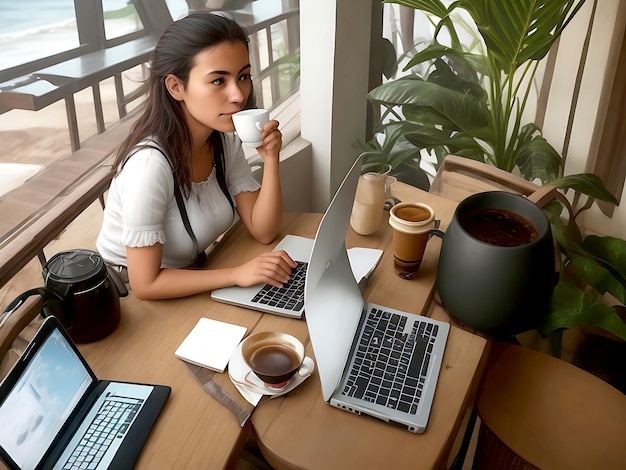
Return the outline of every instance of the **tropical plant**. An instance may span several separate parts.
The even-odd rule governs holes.
[[[585,0],[459,0],[454,2],[437,0],[386,0],[382,3],[395,3],[424,13],[432,24],[434,31],[432,41],[418,44],[407,57],[401,57],[406,75],[383,84],[370,92],[368,98],[373,105],[381,108],[381,117],[374,138],[364,144],[355,142],[356,149],[369,155],[366,160],[370,165],[382,160],[397,165],[407,159],[418,163],[425,152],[436,158],[438,165],[446,155],[453,154],[484,162],[531,180],[553,185],[573,199],[574,212],[564,217],[562,204],[555,200],[546,207],[561,253],[560,279],[554,293],[551,313],[539,329],[543,336],[552,336],[559,351],[562,329],[582,325],[596,325],[626,340],[626,325],[617,314],[617,306],[609,306],[602,296],[609,294],[623,305],[626,301],[626,241],[613,237],[583,236],[575,217],[599,200],[617,204],[616,200],[595,174],[563,175],[563,160],[534,123],[523,123],[523,116],[540,62],[583,4]]]

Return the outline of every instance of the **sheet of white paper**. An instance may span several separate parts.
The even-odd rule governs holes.
[[[176,357],[206,368],[220,372],[224,371],[231,355],[245,335],[248,328],[241,326],[206,318],[201,318],[180,345],[175,353]]]
[[[354,276],[358,284],[364,277],[369,276],[378,263],[382,255],[383,251],[379,249],[375,249],[358,247],[354,247],[347,250],[349,259]]]

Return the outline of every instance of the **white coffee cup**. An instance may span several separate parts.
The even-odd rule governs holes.
[[[255,375],[262,381],[264,386],[272,390],[276,390],[285,387],[296,373],[302,377],[310,375],[314,368],[314,361],[305,355],[305,347],[296,337],[280,332],[265,331],[249,336],[241,342],[241,350],[244,361]],[[247,374],[245,381],[251,382]]]
[[[265,124],[269,121],[269,111],[265,109],[249,109],[233,114],[233,122],[237,133],[242,142],[246,145],[255,148],[262,146],[261,133]]]

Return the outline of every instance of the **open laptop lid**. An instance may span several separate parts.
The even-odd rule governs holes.
[[[13,367],[0,387],[0,422],[12,424],[0,426],[0,453],[6,462],[23,469],[34,468],[41,463],[50,451],[58,435],[65,427],[75,409],[79,406],[83,397],[97,382],[95,375],[59,326],[55,317],[47,317],[24,353]]]
[[[329,205],[318,228],[314,242],[306,277],[305,290],[305,312],[308,329],[318,368],[324,400],[329,401],[341,378],[359,322],[362,312],[364,301],[352,272],[345,245],[345,241],[358,180],[361,170],[363,155],[360,155],[355,161]]]

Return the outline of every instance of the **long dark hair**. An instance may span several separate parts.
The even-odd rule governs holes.
[[[143,113],[133,125],[129,134],[118,148],[114,168],[120,169],[128,158],[134,147],[146,137],[154,136],[172,163],[176,180],[183,192],[188,194],[191,186],[190,166],[192,142],[191,134],[187,126],[180,103],[171,96],[165,85],[165,78],[171,73],[186,85],[197,54],[207,48],[225,42],[243,42],[248,49],[248,39],[246,31],[236,21],[221,15],[209,12],[194,12],[168,26],[157,43],[150,62],[150,74],[148,80],[148,94]]]

